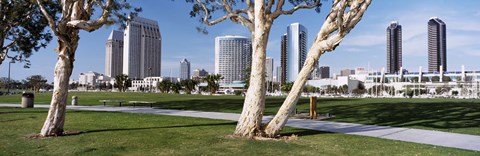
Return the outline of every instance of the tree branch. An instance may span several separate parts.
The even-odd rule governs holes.
[[[77,28],[90,32],[98,29],[106,23],[110,15],[112,7],[114,6],[114,1],[112,0],[108,0],[106,3],[105,7],[102,10],[102,15],[98,19],[94,21],[78,20],[73,20],[68,22],[67,25],[72,27]]]
[[[312,5],[305,4],[297,5],[293,8],[289,10],[285,11],[282,9],[284,4],[284,0],[279,0],[277,7],[274,13],[271,14],[271,16],[274,20],[275,19],[281,15],[288,15],[292,14],[296,11],[300,9],[309,9],[314,8],[320,5],[320,0],[316,0],[315,3],[311,4]]]
[[[56,29],[56,23],[52,16],[49,14],[40,0],[36,0],[37,4],[38,4],[41,11],[44,16],[47,20],[52,31],[57,37],[58,35],[58,33]]]

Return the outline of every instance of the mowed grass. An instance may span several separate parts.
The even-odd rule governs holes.
[[[40,139],[28,139],[24,137],[30,134],[38,133],[47,114],[47,109],[0,108],[0,155],[436,155],[476,155],[480,153],[471,151],[412,143],[374,138],[333,133],[328,133],[287,127],[283,132],[283,135],[299,134],[298,140],[282,141],[257,141],[245,139],[236,139],[227,137],[235,129],[235,122],[219,120],[156,115],[109,112],[96,112],[68,110],[65,125],[66,131],[81,131],[81,134],[68,136]]]
[[[329,113],[334,115],[335,117],[326,120],[331,121],[400,127],[407,127],[442,131],[467,134],[480,135],[480,100],[476,99],[408,99],[404,98],[400,99],[381,99],[339,98],[320,98],[317,105],[319,114]],[[160,102],[156,106],[160,108],[217,112],[241,113],[243,106],[244,97],[240,96],[216,96],[194,95],[165,94],[151,93],[118,93],[100,92],[96,93],[77,92],[70,93],[68,103],[70,104],[71,96],[78,96],[80,105],[103,105],[97,100],[108,99],[112,99],[130,101],[151,101]],[[274,115],[283,102],[285,97],[267,97],[266,101],[265,112],[266,115]],[[40,104],[49,104],[52,93],[42,93],[36,94],[35,103]],[[19,94],[14,96],[0,96],[0,103],[20,103],[21,97]],[[297,108],[298,112],[308,112],[309,106],[309,102],[308,98],[301,98],[298,103]],[[118,103],[110,103],[107,105],[118,106]]]

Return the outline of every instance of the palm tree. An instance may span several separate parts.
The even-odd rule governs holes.
[[[181,85],[184,87],[187,94],[191,94],[191,93],[195,88],[195,87],[198,83],[198,81],[196,80],[190,79],[186,79],[188,80],[183,80],[181,81]]]
[[[219,74],[215,74],[211,75],[207,75],[204,79],[207,83],[207,87],[211,92],[212,94],[216,92],[219,88],[220,84],[219,86],[219,81],[224,78]]]
[[[170,90],[171,85],[172,87],[172,83],[168,80],[164,80],[160,82],[159,81],[157,85],[159,90],[163,93],[168,93]]]
[[[179,92],[182,88],[181,84],[179,83],[171,83],[171,89],[175,94],[179,94]]]

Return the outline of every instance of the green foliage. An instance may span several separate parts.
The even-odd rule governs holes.
[[[47,81],[43,76],[39,75],[33,75],[28,77],[27,77],[25,82],[26,82],[27,87],[31,89],[35,92],[39,92],[39,90],[43,87],[47,85],[46,83]]]
[[[191,94],[192,91],[196,89],[195,88],[199,82],[196,80],[190,79],[186,79],[188,80],[183,80],[180,82],[183,87],[184,87],[185,91],[187,94]]]
[[[281,86],[282,91],[286,92],[290,92],[293,86],[294,82],[286,82],[285,84]]]
[[[171,89],[175,94],[179,94],[181,89],[182,89],[182,87],[180,83],[172,83],[171,85]]]
[[[0,0],[0,65],[7,58],[11,58],[18,61],[25,62],[24,67],[28,68],[30,65],[28,58],[32,55],[34,51],[37,51],[41,48],[45,48],[52,39],[51,33],[45,29],[49,24],[42,14],[38,6],[32,0]],[[43,1],[45,7],[48,13],[55,14],[61,10],[51,1]],[[53,18],[58,19],[54,15]]]
[[[223,78],[224,77],[219,74],[215,74],[211,75],[207,75],[204,79],[207,83],[207,87],[210,91],[212,94],[216,93],[216,92],[219,88],[220,86],[219,81],[223,79]]]
[[[170,90],[172,86],[173,83],[168,80],[164,80],[162,81],[157,83],[157,88],[161,91],[159,92],[166,93],[170,92]]]
[[[116,89],[117,87],[119,91],[124,92],[125,92],[128,87],[131,87],[131,80],[127,77],[129,76],[125,74],[121,74],[116,76],[115,77],[115,81],[114,86]]]

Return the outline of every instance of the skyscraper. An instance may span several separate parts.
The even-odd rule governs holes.
[[[287,44],[288,46],[287,40],[288,42],[287,34],[285,34],[281,36],[281,55],[280,64],[281,64],[279,68],[276,69],[280,69],[279,71],[277,70],[277,77],[278,81],[282,84],[285,84],[286,82],[287,68]]]
[[[196,80],[200,80],[204,78],[208,75],[208,72],[205,70],[203,69],[199,70],[201,69],[196,69],[193,71],[192,78],[192,79]]]
[[[105,68],[105,75],[109,76],[110,77],[114,77],[123,73],[123,43],[124,45],[123,38],[124,40],[122,31],[117,31],[113,30],[110,34],[107,41],[106,46]]]
[[[288,82],[295,81],[295,80],[298,76],[298,74],[303,66],[306,58],[307,50],[307,29],[302,25],[298,23],[294,23],[289,26],[288,26],[287,30],[286,61],[286,81]]]
[[[387,73],[395,73],[399,71],[402,66],[402,28],[400,24],[399,25],[397,21],[394,21],[388,26],[386,30],[387,44]]]
[[[272,57],[267,57],[266,60],[266,81],[271,82],[273,82],[273,75],[274,65],[274,61]]]
[[[320,75],[321,79],[330,78],[330,67],[328,66],[321,66],[320,69],[321,77]]]
[[[443,71],[447,71],[447,65],[446,44],[446,24],[440,19],[436,17],[431,17],[428,23],[428,71],[431,72],[439,72],[440,70],[440,66],[442,66],[443,70]]]
[[[127,23],[127,26],[124,33],[124,46],[123,69],[123,73],[134,79],[141,79],[147,77],[156,76],[160,76],[161,70],[161,36],[158,23],[156,21],[140,17],[137,16]]]
[[[282,67],[281,66],[277,66],[276,69],[276,82],[280,82],[281,84],[282,80]]]
[[[249,38],[241,36],[222,36],[215,38],[215,74],[220,74],[225,78],[219,82],[222,83],[231,83],[237,80],[245,80],[245,70],[249,65],[251,58],[251,51],[252,53],[251,45],[251,41]]]
[[[184,59],[180,61],[180,78],[181,80],[185,80],[190,79],[190,62],[186,59]]]

